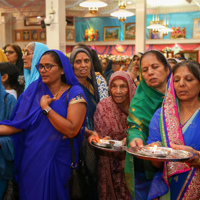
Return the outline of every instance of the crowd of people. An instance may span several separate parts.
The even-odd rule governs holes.
[[[73,140],[75,158],[77,165],[84,165],[88,183],[86,200],[124,200],[185,199],[198,200],[200,196],[200,142],[199,138],[200,134],[198,121],[200,105],[200,64],[196,61],[187,60],[182,53],[175,54],[174,58],[166,59],[162,53],[156,50],[152,50],[134,55],[130,58],[126,58],[123,64],[106,58],[99,59],[96,51],[83,44],[76,45],[68,58],[60,50],[49,50],[47,46],[38,42],[30,42],[23,51],[17,44],[8,44],[0,50],[0,72],[1,76],[0,83],[0,200],[7,199],[33,200],[37,199],[50,200],[62,200],[71,199],[70,194],[71,187],[68,183],[72,172],[73,152],[70,144]],[[121,141],[123,146],[132,147],[154,146],[169,147],[178,150],[187,150],[195,155],[187,161],[175,162],[169,162],[151,161],[135,157],[126,151],[112,152],[97,149],[91,143],[100,141],[100,139],[109,139]]]

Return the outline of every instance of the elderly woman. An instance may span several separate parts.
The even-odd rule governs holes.
[[[0,199],[2,199],[8,184],[8,181],[13,179],[14,175],[13,171],[14,167],[14,148],[12,140],[10,137],[0,137]],[[14,96],[7,93],[4,88],[1,82],[1,78],[0,80],[0,121],[7,119],[9,119],[16,103],[17,101],[14,97]]]
[[[126,140],[126,130],[128,127],[127,123],[128,111],[129,105],[131,100],[135,93],[136,87],[128,73],[123,71],[119,71],[112,74],[110,78],[109,85],[109,91],[111,95],[105,99],[98,103],[97,108],[94,115],[94,129],[98,134],[100,138],[108,137],[115,140]],[[118,199],[129,200],[130,196],[128,189],[126,185],[124,173],[124,167],[125,153],[111,153],[107,154],[104,152],[100,152],[98,155],[98,184],[99,200],[103,200],[107,199],[118,200]],[[88,139],[91,140],[97,140],[95,133]]]
[[[22,59],[23,59],[24,65],[24,71],[25,85],[25,89],[34,81],[39,78],[39,73],[36,68],[36,64],[38,64],[39,59],[44,52],[48,50],[48,47],[45,45],[41,43],[37,42],[31,42],[25,47]]]
[[[10,62],[17,66],[17,67],[21,76],[22,75],[24,74],[23,66],[22,53],[22,52],[21,48],[16,44],[8,44],[3,48],[4,50],[4,52],[9,62]]]
[[[175,65],[172,71],[174,76],[171,77],[168,86],[166,95],[161,109],[157,110],[152,119],[149,128],[149,137],[147,142],[148,144],[158,142],[162,142],[162,146],[169,147],[171,142],[173,148],[177,148],[174,144],[191,146],[194,150],[194,152],[200,150],[200,139],[199,141],[200,133],[199,129],[200,111],[200,102],[199,98],[200,88],[200,65],[195,61],[185,61]],[[170,162],[164,163],[163,174],[161,172],[157,173],[152,183],[152,185],[148,199],[162,198],[163,199],[188,199],[195,200],[200,198],[200,156],[198,152],[192,162]],[[158,163],[152,163],[157,167],[163,167],[163,163],[157,162]]]
[[[69,188],[65,186],[69,179],[71,172],[71,168],[72,158],[69,138],[73,138],[74,142],[76,160],[78,160],[78,153],[84,136],[86,107],[86,98],[83,91],[78,84],[78,81],[74,75],[72,68],[68,60],[64,54],[57,50],[51,50],[44,53],[36,66],[41,76],[34,82],[21,94],[10,120],[1,122],[0,129],[0,135],[7,135],[14,134],[12,137],[14,142],[15,150],[15,177],[19,185],[19,192],[21,200],[45,199],[52,200],[58,199],[63,200],[70,199],[69,194]],[[67,102],[66,101],[67,93],[68,95]]]
[[[132,147],[135,146],[141,146],[145,145],[148,137],[149,128],[149,124],[152,117],[156,110],[161,107],[164,95],[167,82],[167,78],[170,72],[170,68],[163,54],[158,51],[153,50],[147,52],[143,54],[140,60],[140,67],[142,79],[137,88],[136,93],[130,104],[128,122],[129,127],[128,130],[127,144]],[[154,175],[157,170],[150,162],[135,158],[127,153],[125,163],[125,171],[127,184],[132,197],[136,199],[147,199],[148,194],[150,185]]]

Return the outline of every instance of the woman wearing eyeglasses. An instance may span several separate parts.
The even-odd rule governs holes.
[[[22,52],[21,48],[16,44],[8,44],[3,48],[4,50],[4,52],[8,60],[8,62],[10,62],[17,66],[17,67],[21,76],[22,75],[24,74],[23,67]]]
[[[19,187],[19,192],[20,200],[57,200],[55,199],[63,200],[70,199],[69,194],[69,188],[67,184],[71,173],[71,169],[72,157],[69,138],[73,138],[76,161],[78,158],[78,153],[80,149],[84,134],[85,129],[86,103],[86,98],[84,93],[80,86],[78,81],[73,72],[73,70],[66,56],[61,51],[55,50],[49,50],[43,54],[37,66],[40,76],[37,80],[30,84],[28,88],[21,94],[19,98],[10,120],[1,122],[0,129],[0,135],[12,135],[15,149],[15,177]]]
[[[35,67],[39,60],[39,59],[44,52],[48,50],[48,47],[45,45],[41,43],[37,42],[31,42],[25,47],[22,59],[23,59],[24,65],[24,70],[25,86],[25,90],[28,86],[28,85],[37,79],[38,79],[39,75],[39,73]]]

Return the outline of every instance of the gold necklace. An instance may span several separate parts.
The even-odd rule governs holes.
[[[62,84],[59,90],[56,95],[54,95],[55,100],[56,99],[63,86],[63,84]]]

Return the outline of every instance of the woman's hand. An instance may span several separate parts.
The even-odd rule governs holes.
[[[95,131],[91,131],[91,133],[89,137],[88,138],[88,142],[91,143],[92,141],[97,142],[99,142],[100,138],[99,140],[99,136]]]
[[[134,138],[130,144],[130,148],[131,147],[139,146],[140,147],[144,146],[143,143],[142,139],[138,138],[135,138],[135,140]]]
[[[179,150],[183,150],[188,151],[195,154],[195,156],[189,159],[187,162],[190,166],[197,168],[200,168],[200,152],[193,149],[192,147],[183,145],[178,145],[171,143],[170,142],[170,146],[174,149]]]
[[[122,141],[122,146],[126,146],[126,136]]]
[[[43,110],[47,108],[51,103],[51,102],[55,100],[55,96],[54,98],[50,98],[50,96],[48,95],[43,95],[40,101],[40,105],[42,109]]]

